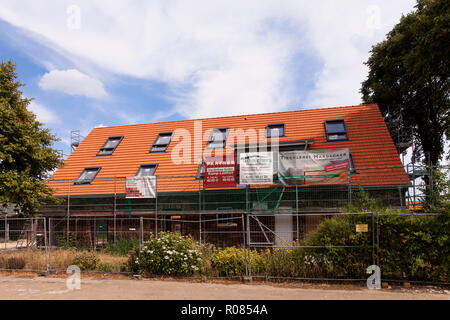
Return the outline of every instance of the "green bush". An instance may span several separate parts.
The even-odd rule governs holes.
[[[132,261],[130,268],[142,274],[165,275],[187,275],[199,272],[203,264],[203,259],[198,244],[194,241],[192,237],[184,237],[179,233],[161,232],[156,238],[153,234],[150,239],[144,243],[142,251],[138,252],[134,261]]]
[[[83,239],[83,238],[78,239],[76,234],[72,232],[69,236],[69,239],[67,239],[66,235],[56,235],[56,243],[57,247],[63,248],[66,249],[76,248],[78,250],[87,250],[89,247],[89,242],[87,239]]]
[[[302,270],[304,274],[309,274],[317,277],[338,278],[365,278],[366,268],[373,263],[373,250],[371,222],[366,215],[344,215],[335,217],[323,221],[315,231],[301,244],[306,247],[293,250],[297,256],[303,256]],[[361,233],[356,233],[356,224],[368,224],[369,232]]]
[[[98,265],[99,265],[100,260],[95,253],[88,252],[84,252],[79,255],[76,256],[73,261],[72,264],[76,265],[82,270],[96,270]]]
[[[374,224],[378,226],[377,235],[379,246],[372,241],[371,217],[364,215],[348,215],[336,216],[321,223],[317,229],[303,244],[307,246],[323,246],[324,248],[310,248],[298,249],[299,254],[310,260],[311,265],[321,276],[334,277],[366,277],[365,269],[375,261],[381,269],[382,277],[386,279],[404,279],[420,281],[441,281],[448,282],[450,278],[450,222],[449,215],[445,214],[434,216],[419,214],[412,215],[408,212],[383,208],[374,200],[370,199],[368,193],[361,189],[356,196],[355,204],[348,207],[348,211],[359,212],[366,211],[379,213],[375,218]],[[356,233],[355,224],[369,224],[369,233]]]
[[[100,263],[97,268],[99,270],[97,271],[106,272],[112,272],[114,270],[114,266],[110,263],[106,262],[104,263]]]
[[[115,243],[113,242],[108,242],[105,247],[104,246],[103,252],[108,253],[113,255],[126,256],[127,256],[130,250],[137,250],[139,247],[139,239],[137,238],[118,238]]]

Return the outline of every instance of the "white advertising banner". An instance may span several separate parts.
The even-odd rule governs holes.
[[[295,151],[279,152],[278,177],[281,184],[286,185],[315,184],[344,184],[348,183],[348,172],[350,165],[349,148],[342,148],[344,149],[325,150]]]
[[[239,161],[240,165],[240,180],[239,184],[273,184],[273,152],[252,152],[248,153],[241,153]]]
[[[156,198],[156,176],[151,176],[139,177],[133,176],[135,177],[126,177],[126,198]]]

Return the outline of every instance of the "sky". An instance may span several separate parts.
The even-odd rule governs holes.
[[[37,119],[61,139],[54,147],[66,155],[70,153],[70,130],[79,130],[84,137],[95,127],[233,115],[361,104],[360,86],[368,71],[364,63],[369,58],[371,46],[383,40],[400,18],[414,9],[415,0],[370,0],[321,1],[285,0],[281,1],[249,0],[244,1],[196,0],[126,1],[0,0],[0,60],[5,61],[12,59],[17,66],[18,78],[25,85],[22,89],[25,96],[34,99],[29,108],[37,115]]]

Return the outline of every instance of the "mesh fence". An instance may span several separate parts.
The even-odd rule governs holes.
[[[0,270],[65,271],[68,266],[74,264],[77,257],[84,252],[95,252],[102,261],[97,267],[98,272],[131,272],[126,268],[131,250],[140,250],[146,241],[162,232],[176,232],[192,237],[207,248],[210,256],[230,247],[234,249],[221,257],[229,257],[232,264],[241,271],[224,276],[249,276],[256,278],[276,280],[314,280],[365,281],[368,277],[366,272],[367,266],[376,265],[380,267],[383,281],[402,281],[450,285],[445,258],[448,253],[448,247],[442,244],[448,232],[437,229],[439,219],[444,219],[443,215],[433,214],[328,213],[270,214],[255,213],[239,214],[224,211],[215,215],[172,216],[161,218],[133,218],[87,217],[51,218],[5,218],[0,220],[0,234],[3,238],[0,248]],[[207,275],[211,277],[223,276],[219,271]]]

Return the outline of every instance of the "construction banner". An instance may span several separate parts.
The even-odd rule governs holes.
[[[295,151],[279,152],[278,173],[278,178],[281,184],[286,185],[317,184],[348,184],[348,171],[350,164],[348,147],[343,149],[304,151]]]
[[[240,184],[273,184],[273,152],[253,152],[249,153],[240,153]]]
[[[205,188],[211,188],[232,187],[236,186],[236,163],[233,156],[229,156],[225,155],[222,157],[205,157],[205,173],[204,182]]]
[[[126,198],[156,198],[156,176],[151,176],[139,177],[133,176],[135,177],[126,177]]]

